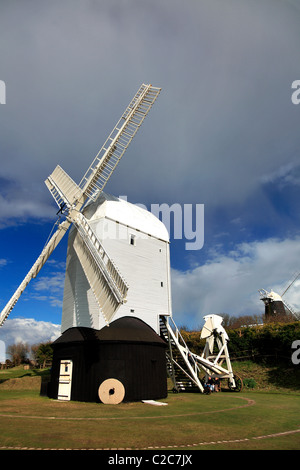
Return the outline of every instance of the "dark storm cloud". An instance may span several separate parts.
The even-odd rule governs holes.
[[[262,187],[261,176],[266,177],[294,158],[299,146],[298,128],[299,109],[291,103],[291,82],[300,77],[298,44],[299,34],[299,11],[296,3],[242,0],[186,2],[184,6],[178,1],[151,2],[123,1],[28,1],[6,2],[1,15],[1,77],[7,85],[7,104],[1,108],[1,160],[0,177],[12,182],[11,191],[5,192],[6,203],[14,206],[16,218],[20,213],[28,214],[13,189],[15,184],[32,191],[32,197],[42,210],[32,209],[32,216],[50,208],[50,196],[42,183],[58,162],[78,182],[140,84],[145,81],[164,88],[161,95],[109,184],[108,190],[116,195],[127,194],[129,199],[141,202],[199,202],[208,204],[212,208],[245,204],[256,193],[263,206],[269,207],[270,202]]]

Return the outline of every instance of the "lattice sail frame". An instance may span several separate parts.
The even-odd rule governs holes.
[[[102,192],[107,182],[129,145],[151,108],[162,89],[143,84],[138,91],[109,136],[80,182],[79,187],[81,188],[84,198],[95,200],[100,192]]]

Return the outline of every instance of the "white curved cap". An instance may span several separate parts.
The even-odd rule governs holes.
[[[93,203],[88,204],[84,210],[84,214],[91,222],[101,218],[107,218],[134,229],[150,235],[161,240],[169,242],[169,236],[168,231],[164,224],[155,216],[147,210],[139,206],[113,196],[103,193],[101,193],[100,197]]]
[[[273,301],[282,301],[282,299],[280,295],[271,290],[271,291],[272,292],[268,293],[268,297]]]

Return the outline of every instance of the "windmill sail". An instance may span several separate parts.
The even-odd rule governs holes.
[[[70,225],[70,221],[64,220],[58,227],[56,231],[45,246],[40,255],[20,285],[11,298],[2,311],[0,315],[0,326],[2,325],[14,307],[23,292],[31,280],[31,279],[35,278],[54,250],[63,237]]]
[[[80,201],[82,196],[82,192],[75,182],[71,178],[62,168],[58,165],[54,170],[50,176],[46,179],[45,183],[49,190],[59,207],[61,207],[64,203],[68,209],[75,203],[79,200]]]
[[[74,240],[74,248],[87,279],[95,296],[103,316],[108,325],[120,304],[126,302],[126,296],[128,289],[126,282],[122,277],[114,263],[106,252],[90,226],[84,216],[80,213],[77,220],[74,224],[78,231]]]
[[[300,272],[299,272],[293,277],[292,281],[290,281],[288,285],[284,291],[281,295],[282,298],[286,293],[299,277],[300,276]]]
[[[162,89],[143,84],[140,88],[100,150],[78,186],[83,190],[84,198],[95,200],[104,188],[107,182],[126,150],[145,118]]]

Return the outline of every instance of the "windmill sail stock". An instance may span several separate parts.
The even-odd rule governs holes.
[[[160,88],[155,88],[150,85],[143,84],[127,108],[95,158],[79,185],[82,190],[84,198],[95,200],[100,192],[103,190],[107,182],[145,118],[159,94],[161,90]]]
[[[11,298],[2,311],[0,317],[0,326],[2,325],[8,316],[10,314],[21,295],[31,280],[31,279],[35,278],[50,256],[63,237],[67,231],[70,225],[70,221],[66,220],[59,225],[56,231],[45,246],[40,255],[15,292]]]
[[[59,165],[54,170],[45,183],[60,209],[67,219],[59,224],[56,231],[45,246],[40,255],[22,282],[0,314],[0,326],[3,324],[32,278],[35,278],[69,228],[73,223],[77,230],[74,247],[91,288],[94,293],[106,322],[108,324],[120,304],[125,302],[128,287],[114,263],[104,249],[81,212],[86,204],[90,201],[95,201],[102,191],[158,96],[161,89],[143,83],[123,114],[78,185],[72,179]]]

